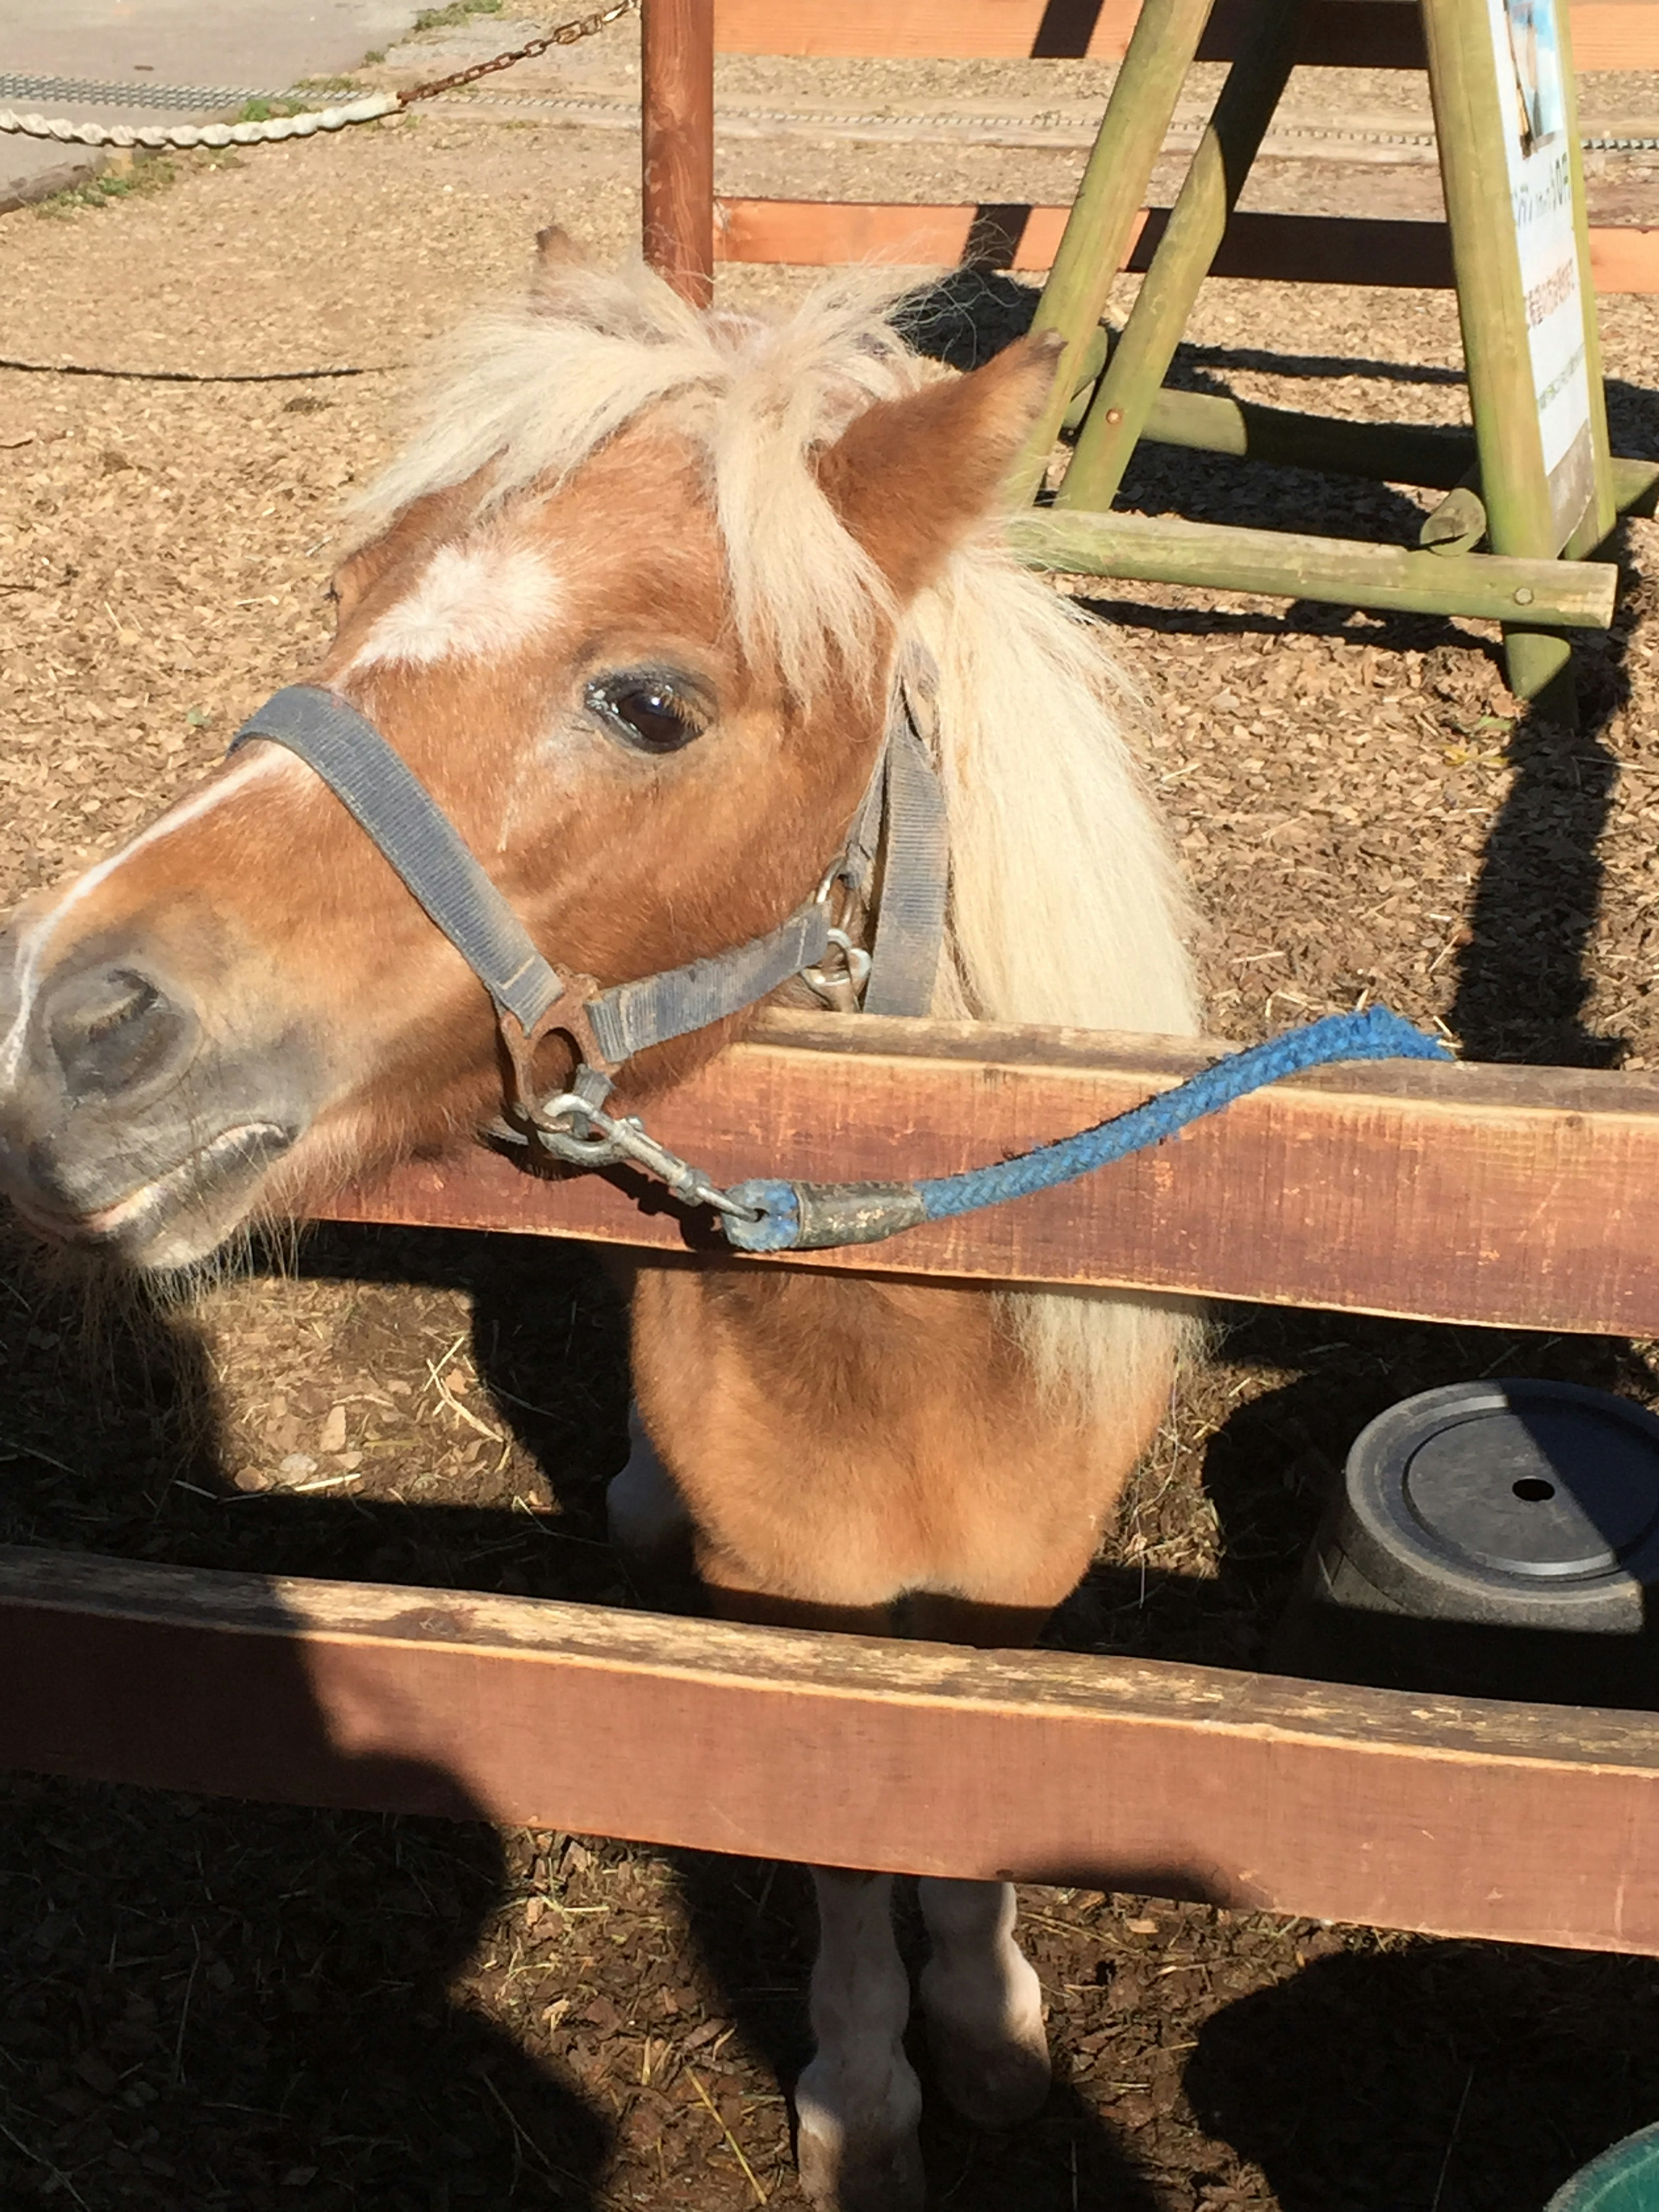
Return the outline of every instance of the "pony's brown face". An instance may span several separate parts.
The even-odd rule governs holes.
[[[337,635],[316,678],[349,699],[403,754],[551,960],[610,982],[678,965],[763,933],[805,897],[836,851],[876,757],[886,667],[844,672],[800,704],[783,670],[740,647],[703,447],[649,415],[612,435],[558,491],[526,493],[477,514],[470,487],[416,501],[339,573]],[[29,1222],[57,1239],[100,1244],[141,1267],[180,1267],[205,1255],[258,1208],[298,1212],[348,1176],[474,1129],[500,1103],[500,1047],[487,995],[374,846],[313,772],[283,748],[259,739],[112,858],[20,910],[0,941],[0,1186]],[[924,517],[911,437],[940,413],[934,389],[870,409],[823,458],[819,477],[848,530],[872,554],[902,603],[981,511],[1048,374],[1051,355],[1035,346],[970,380],[999,428],[971,492],[948,489]],[[635,1086],[669,1079],[724,1038],[707,1032],[629,1067]],[[939,439],[937,466],[962,466],[961,434]],[[549,1085],[568,1072],[568,1050],[549,1041]]]

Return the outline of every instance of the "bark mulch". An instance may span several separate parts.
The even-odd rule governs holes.
[[[11,1778],[0,1790],[0,2203],[424,2212],[466,2204],[725,2208],[794,2201],[783,2092],[799,2059],[811,1908],[799,1872],[539,1832],[260,1807]],[[210,763],[241,714],[315,653],[337,498],[391,440],[404,362],[471,301],[517,281],[534,227],[558,213],[602,253],[625,249],[638,218],[626,136],[449,113],[231,160],[182,159],[125,199],[0,221],[9,355],[130,369],[374,371],[283,383],[167,383],[0,372],[0,902],[106,850]],[[1585,647],[1586,725],[1574,735],[1539,722],[1507,694],[1487,630],[1192,592],[1091,586],[1162,718],[1148,763],[1210,917],[1203,951],[1214,1029],[1243,1038],[1372,996],[1449,1030],[1476,1056],[1640,1067],[1659,1058],[1654,965],[1659,802],[1652,525],[1622,534],[1628,579],[1615,631]],[[615,1299],[582,1251],[495,1239],[327,1229],[285,1267],[264,1255],[168,1315],[96,1308],[15,1254],[0,1268],[0,1539],[186,1563],[635,1601],[603,1540],[602,1483],[622,1460],[626,1377]],[[961,2211],[1534,2212],[1577,2162],[1659,2112],[1659,1970],[1652,1963],[1407,1937],[1084,1892],[1030,1891],[1024,1926],[1050,2004],[1060,2080],[1042,2118],[1004,2142],[928,2119],[936,2201]],[[1347,1444],[1365,1419],[1407,1390],[1487,1372],[1553,1373],[1659,1398],[1651,1346],[1241,1311],[1185,1392],[1095,1571],[1051,1632],[1069,1647],[1256,1664]],[[1219,283],[1207,287],[1176,374],[1187,386],[1370,417],[1461,419],[1455,313],[1443,296]],[[1060,196],[1061,155],[750,138],[722,149],[723,188],[1004,199]],[[1138,463],[1127,496],[1147,511],[1405,538],[1421,512],[1414,495],[1165,453]],[[1603,314],[1618,444],[1659,453],[1659,331],[1650,301],[1609,300]],[[755,67],[736,92],[904,104],[927,84]],[[1372,170],[1331,179],[1285,163],[1290,185],[1364,199]],[[732,270],[732,298],[787,294],[798,276]],[[998,94],[984,70],[940,78],[953,101]],[[1630,167],[1597,184],[1640,199],[1646,176]],[[1401,96],[1375,83],[1350,88],[1358,108]]]

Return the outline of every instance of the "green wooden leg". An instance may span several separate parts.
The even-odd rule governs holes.
[[[1129,241],[1131,229],[1210,13],[1212,0],[1145,0],[1039,306],[1034,328],[1060,332],[1066,342],[1048,409],[1035,428],[1010,481],[1015,499],[1028,502],[1039,489],[1072,393],[1085,379],[1085,359]]]
[[[1558,633],[1505,626],[1504,637],[1507,679],[1510,690],[1545,719],[1575,730],[1578,725],[1577,699],[1570,641]]]
[[[1546,556],[1558,551],[1566,533],[1554,520],[1540,428],[1511,198],[1506,131],[1486,9],[1463,0],[1421,0],[1480,477],[1493,549],[1505,555]],[[1554,720],[1575,724],[1577,714],[1568,641],[1537,629],[1513,628],[1504,633],[1510,689]],[[1613,501],[1592,298],[1587,298],[1585,321],[1594,486],[1589,508],[1570,538],[1577,550],[1600,541],[1613,520]],[[1575,154],[1572,163],[1581,269],[1588,266],[1580,167]],[[1565,0],[1557,1],[1566,86],[1572,82]],[[1577,146],[1570,105],[1568,144]]]
[[[1095,512],[1109,509],[1189,318],[1200,286],[1212,264],[1231,212],[1294,64],[1304,15],[1304,0],[1265,0],[1243,52],[1231,71],[1176,200],[1168,225],[1082,428],[1056,503]]]
[[[1565,547],[1567,557],[1583,558],[1606,540],[1625,501],[1620,499],[1617,468],[1612,456],[1595,287],[1585,278],[1582,293],[1595,491],[1588,513]],[[1570,146],[1580,145],[1577,79],[1571,49],[1571,9],[1560,0],[1558,8],[1566,106],[1565,134]],[[1582,158],[1571,162],[1575,234],[1580,269],[1587,272],[1590,267],[1588,215]]]

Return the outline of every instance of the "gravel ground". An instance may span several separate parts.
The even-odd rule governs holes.
[[[432,2212],[457,2204],[726,2207],[794,2199],[780,2085],[799,2059],[810,1907],[796,1872],[522,1832],[265,1808],[13,1779],[0,1796],[0,2203]],[[338,494],[386,450],[405,361],[468,303],[517,281],[535,225],[557,213],[602,253],[625,249],[637,225],[633,150],[621,133],[443,115],[232,161],[184,160],[118,204],[0,220],[8,351],[23,358],[218,376],[344,366],[374,374],[248,385],[0,374],[0,772],[10,799],[0,904],[107,848],[200,771],[246,709],[313,655]],[[1585,652],[1586,727],[1571,738],[1516,708],[1483,629],[1145,587],[1103,605],[1163,717],[1151,764],[1211,920],[1203,949],[1213,1028],[1242,1038],[1372,995],[1449,1030],[1476,1056],[1644,1066],[1659,1058],[1650,921],[1659,899],[1654,525],[1632,524],[1619,627]],[[102,1312],[9,1259],[0,1274],[0,1537],[194,1563],[633,1601],[602,1538],[602,1481],[622,1459],[624,1378],[615,1306],[580,1249],[336,1228],[161,1318]],[[930,2120],[938,2199],[964,2212],[1240,2208],[1240,2212],[1532,2212],[1580,2160],[1659,2112],[1659,1971],[1652,1964],[1390,1936],[1088,1893],[1031,1892],[1027,1922],[1050,2002],[1061,2081],[1041,2120],[1000,2144]],[[1482,1372],[1557,1373],[1659,1399],[1651,1349],[1287,1314],[1237,1315],[1160,1440],[1101,1563],[1052,1632],[1069,1647],[1256,1663],[1346,1445],[1364,1419],[1405,1391]],[[1176,373],[1185,385],[1359,416],[1455,422],[1463,411],[1454,310],[1443,296],[1220,283],[1207,287]],[[724,190],[1059,198],[1070,157],[975,149],[741,140],[722,150]],[[1413,495],[1166,453],[1138,464],[1127,495],[1146,509],[1400,538],[1416,528]],[[729,65],[733,93],[906,102],[1044,97],[1020,72],[961,65],[871,77],[747,62]],[[1659,323],[1651,301],[1619,300],[1603,315],[1620,449],[1659,455]],[[731,298],[788,295],[798,276],[739,269],[722,279]],[[1406,101],[1411,81],[1377,80],[1352,98]],[[1653,110],[1652,86],[1620,85],[1620,112]]]

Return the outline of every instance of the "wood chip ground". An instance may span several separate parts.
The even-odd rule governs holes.
[[[811,1905],[799,1872],[538,1833],[227,1804],[12,1778],[0,1794],[0,2202],[197,2211],[441,2212],[466,2205],[726,2209],[795,2201],[782,2089],[799,2060]],[[624,132],[453,111],[244,157],[180,160],[118,202],[0,219],[9,356],[211,375],[350,367],[352,377],[189,385],[0,371],[0,905],[106,851],[209,766],[243,712],[314,658],[339,495],[388,450],[409,361],[464,308],[520,281],[533,228],[556,214],[603,254],[635,235],[635,149]],[[1212,1026],[1242,1039],[1370,997],[1451,1031],[1474,1055],[1641,1067],[1659,1060],[1659,734],[1653,525],[1632,525],[1619,623],[1584,651],[1586,726],[1571,737],[1521,713],[1479,624],[1382,618],[1178,590],[1093,591],[1160,718],[1147,763],[1209,916],[1203,951]],[[0,1538],[213,1565],[489,1587],[626,1605],[634,1597],[603,1540],[602,1483],[621,1461],[626,1385],[617,1307],[586,1255],[463,1237],[330,1231],[158,1317],[100,1309],[15,1256],[0,1283]],[[1098,1893],[1032,1891],[1025,1928],[1049,2002],[1060,2081],[1042,2117],[1001,2142],[929,2117],[935,2199],[957,2211],[1531,2212],[1582,2159],[1659,2113],[1659,1967],[1321,1927]],[[1347,1443],[1366,1418],[1410,1389],[1485,1373],[1553,1373],[1659,1397],[1650,1346],[1534,1340],[1304,1315],[1235,1315],[1185,1393],[1097,1567],[1052,1632],[1072,1647],[1256,1662]],[[1464,411],[1454,306],[1443,295],[1211,284],[1176,372],[1183,385],[1374,419],[1455,422]],[[794,134],[723,144],[724,190],[988,200],[1065,196],[1076,155],[933,143],[861,144]],[[1415,532],[1416,496],[1165,453],[1138,463],[1127,495],[1146,510],[1394,538]],[[731,97],[892,108],[1098,96],[1086,72],[730,64]],[[1619,448],[1659,454],[1659,321],[1650,301],[1608,300],[1602,317]],[[1261,173],[1257,204],[1419,207],[1433,170],[1281,161]],[[1417,113],[1413,80],[1309,75],[1308,112]],[[598,42],[526,88],[627,87],[629,52]],[[1597,157],[1597,203],[1652,218],[1645,163]],[[1604,118],[1659,112],[1650,81],[1598,80]],[[798,276],[740,269],[722,280],[734,300],[788,294]]]

